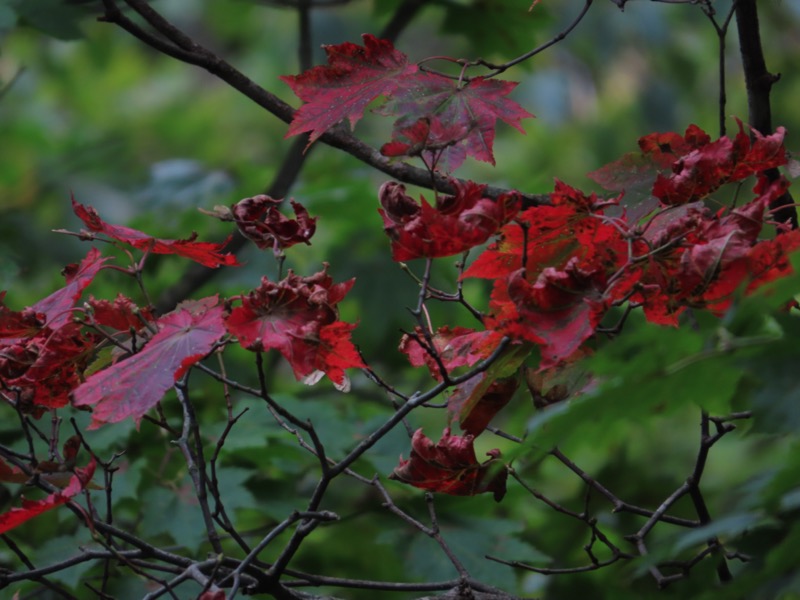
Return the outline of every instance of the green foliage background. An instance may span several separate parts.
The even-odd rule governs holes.
[[[627,501],[654,508],[692,471],[699,438],[699,407],[718,415],[746,409],[756,414],[713,448],[702,485],[715,521],[704,531],[657,526],[649,545],[658,559],[685,558],[715,534],[754,559],[748,563],[733,561],[735,588],[719,589],[710,560],[694,569],[691,577],[658,591],[643,560],[623,562],[591,573],[550,577],[517,571],[482,559],[484,553],[541,566],[563,567],[586,564],[587,529],[544,506],[514,483],[500,506],[489,497],[436,498],[444,534],[476,578],[516,592],[547,598],[800,598],[796,551],[800,536],[798,322],[775,308],[797,292],[797,278],[779,283],[777,292],[743,300],[722,321],[702,314],[677,331],[646,326],[636,318],[592,360],[608,383],[595,395],[554,410],[534,413],[522,392],[502,417],[504,430],[529,437],[521,449],[487,433],[477,443],[480,452],[499,446],[534,488],[575,511],[582,508],[586,491],[579,479],[541,452],[555,442],[583,469]],[[14,309],[30,304],[60,285],[59,269],[85,254],[86,244],[49,230],[80,228],[69,207],[69,195],[96,207],[105,218],[172,239],[196,230],[205,239],[227,235],[226,226],[195,211],[263,192],[291,142],[283,139],[287,127],[210,75],[151,51],[123,32],[92,20],[92,3],[0,0],[0,288]],[[527,137],[501,125],[496,144],[497,168],[471,162],[461,176],[536,193],[549,192],[554,176],[583,189],[594,185],[584,175],[636,147],[637,137],[656,130],[684,130],[691,122],[717,134],[717,36],[698,6],[631,1],[623,14],[610,2],[599,2],[568,39],[507,75],[521,82],[513,97],[539,118],[526,122]],[[342,318],[361,321],[354,337],[372,364],[406,393],[431,385],[425,374],[409,370],[396,348],[400,330],[414,326],[405,308],[415,302],[415,285],[392,264],[377,212],[376,191],[384,177],[334,149],[315,147],[292,194],[320,218],[314,245],[290,250],[288,264],[302,274],[314,273],[325,259],[336,279],[358,278]],[[330,508],[344,517],[340,527],[318,530],[302,550],[296,569],[341,577],[418,581],[448,579],[456,575],[432,542],[392,517],[369,490],[337,481]],[[98,451],[127,451],[115,488],[117,519],[143,536],[204,555],[198,514],[185,508],[189,492],[184,462],[159,431],[145,423],[107,426],[89,439]],[[256,536],[301,506],[315,480],[315,466],[254,402],[234,397],[236,409],[250,409],[228,441],[221,471],[225,499],[238,527]],[[575,17],[583,2],[543,2],[528,14],[526,0],[435,0],[396,43],[414,59],[437,54],[505,60],[549,39]],[[241,0],[160,0],[157,9],[264,86],[295,102],[277,76],[298,72],[296,17],[292,10]],[[270,383],[297,414],[314,419],[331,454],[342,454],[386,417],[386,398],[356,373],[353,395],[297,386],[280,360],[269,371]],[[800,11],[794,2],[761,2],[767,67],[784,75],[773,94],[773,122],[788,128],[787,147],[797,148],[800,47]],[[374,0],[314,12],[315,45],[358,39],[360,32],[377,33],[399,1]],[[41,566],[92,542],[70,515],[55,511],[29,523],[14,537]],[[270,255],[250,251],[245,268],[222,274],[197,295],[241,293],[277,271]],[[408,450],[407,433],[398,429],[356,466],[361,474],[386,476]],[[221,387],[197,377],[194,392],[209,441],[220,435],[225,416]],[[620,547],[642,519],[612,512],[601,497],[591,497],[590,508]],[[747,116],[734,31],[728,37],[728,115]],[[174,282],[185,264],[169,257],[156,263],[147,282],[153,298]],[[396,501],[423,519],[426,511],[421,492],[387,482]],[[81,582],[96,575],[87,562],[52,577],[81,595]],[[141,598],[145,583],[127,574],[117,580],[116,598]],[[102,275],[89,290],[97,297],[112,297],[128,281]],[[376,146],[384,141],[387,125],[367,118],[356,131]],[[253,378],[251,358],[244,352],[228,366],[243,382]],[[434,439],[445,421],[441,412],[413,418]],[[455,267],[444,259],[435,274],[442,286],[454,282]],[[433,313],[434,324],[456,323],[464,317],[444,309]],[[0,419],[0,434],[5,442],[18,435],[13,419]],[[471,283],[468,292],[478,305],[485,303],[486,288]],[[677,516],[695,518],[687,501],[680,501]],[[340,597],[375,598],[374,592],[338,592]],[[13,555],[0,549],[0,565],[15,563]],[[18,491],[4,485],[6,506]],[[722,16],[731,3],[714,2]],[[179,410],[167,400],[168,417]]]

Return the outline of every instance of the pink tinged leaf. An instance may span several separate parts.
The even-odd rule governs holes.
[[[491,459],[482,463],[478,463],[473,445],[474,435],[452,436],[448,427],[439,442],[435,444],[419,429],[413,434],[411,454],[408,460],[402,459],[389,478],[397,480],[425,490],[461,496],[471,496],[486,492],[492,492],[496,501],[500,501],[506,493],[507,470],[502,467],[499,450],[492,450],[486,453]]]
[[[33,501],[23,499],[21,508],[13,508],[0,516],[0,534],[4,534],[31,519],[45,512],[64,504],[87,487],[95,471],[96,462],[93,457],[87,467],[75,470],[67,487],[59,492],[54,493],[41,500]]]
[[[133,418],[138,422],[145,413],[153,407],[185,372],[210,352],[216,342],[225,334],[222,306],[217,306],[217,296],[183,304],[157,321],[158,331],[140,352],[92,375],[73,392],[73,405],[78,406],[93,406],[93,418],[89,429],[94,429],[105,423],[118,422],[127,418]]]
[[[497,118],[524,133],[520,120],[534,116],[506,96],[518,85],[514,82],[477,77],[465,84],[436,74],[421,73],[416,76],[404,80],[392,99],[380,112],[384,114],[403,115],[394,126],[397,133],[418,119],[434,117],[442,123],[468,133],[464,139],[466,154],[478,160],[494,164],[493,145]]]
[[[367,105],[377,97],[391,95],[402,80],[416,73],[417,66],[409,63],[406,55],[394,48],[390,42],[366,33],[363,37],[364,47],[349,42],[338,45],[324,46],[329,61],[327,66],[317,66],[299,75],[280,77],[304,103],[295,114],[286,137],[310,131],[310,144],[329,129],[347,118],[352,128],[360,119]]]
[[[462,327],[452,328],[445,326],[438,329],[432,337],[435,349],[448,372],[463,366],[471,366],[490,356],[502,339],[502,334],[494,331],[477,331]],[[415,330],[415,336],[404,335],[400,343],[399,350],[408,356],[410,363],[416,367],[427,365],[433,377],[441,380],[442,376],[438,364],[432,355],[423,348],[417,340],[424,339],[424,334],[418,326]]]
[[[155,319],[150,308],[140,308],[130,299],[120,293],[113,302],[105,299],[98,300],[92,297],[86,303],[91,310],[92,323],[120,331],[138,330],[142,328],[146,322],[150,322]]]
[[[210,268],[215,268],[221,266],[240,266],[234,254],[224,253],[221,251],[231,238],[222,243],[197,242],[194,235],[186,240],[172,240],[155,238],[135,229],[123,226],[109,224],[102,220],[94,208],[82,205],[73,199],[72,203],[74,212],[84,223],[91,233],[100,233],[141,250],[158,254],[172,254],[184,257]]]
[[[57,329],[71,320],[71,310],[80,297],[83,291],[91,282],[109,258],[103,258],[97,248],[91,248],[80,264],[71,264],[64,268],[63,272],[67,285],[34,304],[31,308],[34,312],[46,315],[46,324],[52,329]]]

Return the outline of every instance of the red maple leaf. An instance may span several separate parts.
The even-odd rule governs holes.
[[[276,255],[284,249],[300,243],[310,244],[310,239],[316,231],[316,218],[311,218],[304,206],[293,200],[289,201],[297,218],[291,219],[283,215],[278,209],[283,201],[266,195],[259,195],[252,197],[246,198],[233,205],[231,212],[233,220],[243,235],[252,241],[261,249],[271,247]]]
[[[421,118],[434,118],[456,131],[466,132],[462,142],[468,156],[494,165],[493,146],[497,118],[524,133],[520,120],[534,116],[506,96],[517,86],[516,82],[478,77],[466,82],[456,80],[431,73],[421,72],[413,77],[405,78],[388,103],[379,112],[385,115],[402,115],[395,124],[394,139],[402,136],[405,129]]]
[[[225,326],[229,332],[237,337],[242,346],[254,351],[277,349],[291,365],[297,379],[308,378],[318,371],[324,372],[336,384],[345,385],[344,369],[363,367],[363,362],[349,337],[354,325],[338,321],[337,304],[343,299],[354,283],[354,279],[334,285],[326,266],[323,270],[309,277],[300,277],[290,272],[282,281],[275,283],[264,277],[260,286],[242,298],[242,306],[234,308],[225,319]]]
[[[148,322],[152,322],[155,318],[150,308],[140,308],[130,299],[120,293],[113,301],[102,299],[98,300],[91,296],[86,304],[91,310],[91,321],[95,324],[120,331],[139,330]]]
[[[653,195],[663,203],[669,205],[683,204],[701,199],[725,184],[738,181],[768,169],[783,165],[787,161],[783,144],[786,129],[779,127],[774,134],[765,137],[754,131],[755,141],[751,142],[750,137],[745,133],[741,121],[737,120],[740,130],[733,140],[724,136],[715,141],[702,144],[696,143],[691,151],[677,158],[672,167],[672,173],[668,175],[658,174],[653,185]]]
[[[410,459],[401,461],[389,477],[425,490],[461,496],[471,496],[485,492],[492,492],[496,501],[500,501],[506,493],[507,471],[500,465],[500,451],[496,449],[486,452],[490,459],[483,463],[478,463],[473,445],[474,436],[468,434],[464,436],[450,436],[450,429],[446,428],[439,442],[435,444],[419,428],[412,437]]]
[[[15,342],[17,338],[23,338],[35,335],[41,328],[45,326],[46,319],[46,315],[42,313],[38,313],[34,310],[30,308],[26,308],[21,311],[15,311],[4,305],[4,299],[7,291],[0,291],[0,347],[6,344],[10,344]],[[6,338],[11,338],[10,342],[6,341]]]
[[[433,345],[441,360],[443,365],[449,372],[453,369],[463,366],[471,366],[488,357],[496,348],[502,338],[502,334],[495,331],[477,331],[459,326],[452,328],[445,326],[439,328],[432,336]],[[439,366],[434,357],[420,345],[418,340],[425,339],[422,329],[417,327],[413,336],[405,334],[402,338],[398,349],[408,356],[410,363],[416,367],[426,365],[435,379],[441,380],[442,376]]]
[[[618,199],[601,200],[594,194],[588,195],[557,180],[555,189],[550,197],[552,205],[531,207],[518,215],[515,221],[502,228],[500,239],[485,250],[469,267],[461,277],[476,277],[496,280],[507,276],[523,266],[523,250],[527,246],[527,254],[524,258],[524,262],[529,278],[534,279],[547,267],[562,267],[574,256],[579,256],[586,262],[619,263],[628,246],[617,228],[604,220],[603,213],[606,207],[617,204]]]
[[[116,422],[129,418],[139,421],[148,410],[153,407],[186,371],[208,354],[225,332],[222,306],[216,306],[219,299],[215,296],[201,300],[185,302],[155,323],[159,330],[140,352],[92,375],[73,392],[73,406],[93,406],[92,421],[88,429],[94,429],[105,423]]]
[[[507,97],[517,83],[480,77],[464,82],[433,73],[419,71],[417,65],[409,64],[407,56],[394,48],[391,42],[364,34],[364,46],[348,43],[325,47],[329,65],[315,67],[297,76],[281,77],[304,103],[294,115],[286,137],[310,131],[310,143],[338,123],[348,118],[352,127],[361,118],[367,105],[380,96],[390,100],[379,112],[384,115],[402,115],[395,124],[394,140],[404,145],[404,138],[411,138],[405,148],[395,144],[386,148],[388,155],[406,154],[408,149],[421,141],[422,132],[412,130],[420,120],[438,121],[439,125],[432,125],[426,135],[426,144],[444,144],[450,169],[456,168],[463,160],[463,154],[494,164],[492,149],[497,118],[524,132],[519,120],[533,116]],[[434,136],[443,136],[438,142],[427,138],[434,131]],[[454,148],[463,141],[463,150]],[[446,123],[447,134],[440,125]]]
[[[461,253],[485,242],[517,214],[521,204],[520,195],[516,192],[505,193],[495,200],[482,197],[486,186],[468,182],[464,184],[454,180],[456,195],[443,195],[438,198],[435,207],[430,205],[424,197],[419,205],[405,193],[405,186],[395,182],[387,182],[382,185],[379,194],[382,207],[379,211],[384,221],[384,229],[391,240],[393,259],[399,261],[425,257],[430,258],[443,257]]]
[[[71,264],[65,267],[62,272],[66,280],[66,285],[35,304],[30,308],[37,313],[45,314],[47,326],[55,330],[71,320],[71,310],[81,295],[83,291],[90,283],[109,258],[103,258],[97,248],[91,248],[80,264]]]
[[[422,117],[408,127],[397,126],[393,134],[393,141],[383,145],[380,150],[383,155],[391,157],[400,156],[421,156],[427,165],[431,168],[444,169],[451,172],[458,168],[468,155],[465,146],[459,143],[467,138],[472,128],[461,124],[444,123],[439,117]]]
[[[21,508],[13,508],[0,516],[0,534],[4,534],[31,519],[45,512],[64,504],[87,487],[95,471],[96,462],[93,456],[86,467],[76,469],[67,487],[60,491],[52,493],[42,500],[35,501],[23,499]]]
[[[16,348],[24,359],[17,362],[19,376],[7,383],[18,388],[23,405],[34,414],[40,413],[40,408],[57,408],[67,405],[71,391],[81,383],[81,374],[91,360],[98,339],[91,335],[83,332],[77,323],[69,323],[54,331],[47,328],[34,338],[18,343]],[[3,348],[3,354],[8,355]]]
[[[487,373],[482,373],[458,386],[448,398],[448,411],[454,420],[458,421],[462,430],[468,434],[476,436],[483,432],[497,413],[508,404],[519,386],[520,379],[516,376],[500,378],[492,380],[487,378]]]
[[[541,356],[540,369],[549,368],[568,358],[581,347],[583,343],[593,335],[609,306],[604,296],[606,279],[600,270],[583,270],[577,257],[573,257],[562,271],[551,267],[545,269],[532,284],[528,281],[523,268],[506,278],[496,282],[491,301],[492,314],[486,319],[487,328],[495,329],[513,338],[526,340],[541,345]]]
[[[195,241],[196,234],[185,240],[171,240],[155,238],[138,230],[123,226],[109,224],[102,220],[94,208],[80,204],[73,199],[72,203],[74,212],[85,224],[91,233],[86,236],[93,240],[93,233],[100,233],[143,251],[158,254],[172,254],[184,257],[211,268],[222,266],[239,266],[235,256],[229,253],[222,253],[222,249],[231,238],[222,243],[200,242]]]
[[[286,137],[306,132],[311,132],[309,144],[335,125],[347,118],[353,127],[362,116],[367,105],[379,96],[388,96],[396,89],[402,80],[417,72],[417,66],[409,63],[406,55],[395,49],[391,43],[369,34],[363,34],[364,47],[348,42],[337,45],[324,45],[329,65],[315,67],[297,76],[286,76],[280,77],[304,103],[295,114]]]

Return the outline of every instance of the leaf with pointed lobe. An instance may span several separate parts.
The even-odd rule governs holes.
[[[454,436],[450,434],[450,429],[446,427],[439,442],[435,443],[424,435],[422,429],[418,429],[412,436],[410,459],[406,460],[402,459],[389,478],[403,482],[424,490],[462,496],[471,496],[486,492],[492,492],[496,501],[500,501],[506,493],[507,472],[500,463],[500,451],[495,449],[486,453],[491,459],[482,463],[478,462],[473,445],[474,436],[468,434],[464,436]]]
[[[786,164],[787,160],[783,143],[786,129],[779,127],[774,134],[766,136],[754,131],[754,142],[744,131],[743,124],[737,119],[739,131],[733,139],[724,136],[713,142],[697,134],[689,141],[688,132],[686,141],[691,150],[682,154],[677,154],[670,174],[658,173],[653,184],[653,195],[664,204],[677,205],[695,201],[703,198],[725,184],[742,180],[765,170]]]
[[[471,366],[484,359],[488,358],[497,347],[503,336],[494,331],[478,331],[458,326],[451,329],[449,326],[442,326],[432,336],[433,345],[444,366],[449,372],[459,367],[466,366]],[[399,348],[401,352],[407,355],[411,364],[416,367],[427,366],[432,376],[438,380],[443,378],[435,358],[419,344],[418,339],[425,339],[421,327],[416,327],[414,336],[406,334],[402,337]]]
[[[545,268],[533,283],[528,281],[522,268],[505,279],[497,281],[492,294],[492,313],[487,319],[487,328],[492,328],[515,339],[528,341],[541,346],[541,356],[540,369],[553,367],[579,350],[584,342],[594,335],[596,329],[609,307],[602,296],[605,285],[604,277],[596,270],[584,271],[580,266],[577,258],[573,257],[562,271],[551,267]]]
[[[391,100],[378,111],[385,115],[401,115],[395,125],[395,137],[419,119],[434,118],[456,130],[466,132],[463,143],[467,155],[484,162],[495,164],[493,146],[497,119],[501,120],[525,134],[520,120],[534,116],[508,97],[516,86],[516,82],[478,77],[466,82],[462,82],[435,74],[422,72],[401,81]]]
[[[83,291],[91,282],[96,275],[103,267],[109,257],[102,257],[100,251],[92,247],[80,263],[67,265],[62,272],[66,280],[66,285],[35,304],[30,308],[37,313],[45,314],[47,325],[52,329],[57,329],[72,319],[71,310],[80,297]]]
[[[520,195],[516,192],[508,192],[495,199],[482,197],[486,185],[479,185],[472,182],[462,183],[455,181],[456,195],[441,195],[435,206],[431,206],[424,197],[419,205],[405,193],[405,186],[395,182],[387,182],[382,185],[379,194],[381,206],[379,210],[384,222],[384,229],[391,241],[393,260],[402,261],[418,258],[433,258],[449,256],[461,253],[485,242],[518,213],[521,203]]]
[[[288,130],[287,137],[310,131],[310,144],[336,124],[347,119],[352,127],[360,120],[367,105],[378,97],[391,95],[402,81],[417,72],[417,65],[409,63],[406,55],[395,49],[390,41],[380,39],[370,34],[363,34],[363,46],[347,42],[342,44],[324,46],[329,64],[317,66],[297,76],[286,76],[280,77],[304,103],[296,112]]]
[[[0,516],[0,534],[6,533],[33,518],[52,509],[64,504],[83,490],[87,488],[95,471],[96,462],[93,456],[87,467],[76,469],[67,486],[61,491],[52,493],[43,499],[34,501],[23,499],[21,507],[15,507]]]
[[[507,276],[521,268],[525,250],[524,265],[530,277],[534,278],[547,267],[560,268],[576,254],[585,262],[600,261],[606,263],[623,264],[623,253],[627,253],[627,243],[619,230],[601,218],[606,207],[614,204],[619,200],[601,200],[594,194],[587,195],[582,192],[557,180],[551,199],[552,204],[528,208],[517,216],[515,220],[502,228],[500,239],[488,247],[465,271],[461,278],[477,277],[495,280]]]
[[[92,421],[88,429],[94,429],[106,423],[118,422],[131,417],[138,422],[146,412],[152,408],[187,370],[206,356],[225,333],[222,306],[217,305],[219,299],[215,296],[197,301],[187,301],[178,306],[175,310],[156,321],[158,332],[149,341],[140,352],[105,369],[93,374],[73,392],[73,406],[92,406]]]
[[[338,304],[351,288],[355,280],[334,284],[325,266],[323,270],[308,277],[300,277],[290,271],[286,278],[276,283],[263,277],[260,286],[242,298],[242,305],[232,309],[225,319],[227,331],[236,336],[243,347],[255,351],[277,349],[290,364],[298,380],[308,377],[317,371],[322,371],[337,384],[344,384],[344,369],[364,367],[363,363],[350,339],[350,332],[354,326],[338,321]]]
[[[441,119],[434,117],[423,117],[406,127],[398,126],[394,132],[392,141],[383,145],[380,150],[383,155],[388,157],[405,156],[421,156],[427,165],[438,170],[453,172],[463,163],[467,155],[467,151],[464,145],[459,143],[470,135],[471,128],[456,124],[443,123]]]
[[[113,301],[91,297],[85,304],[91,309],[92,321],[99,325],[120,331],[138,330],[142,328],[144,324],[155,320],[152,310],[148,307],[140,308],[130,299],[120,293]]]
[[[234,254],[225,253],[221,251],[231,238],[222,243],[202,242],[195,241],[195,235],[183,240],[174,240],[154,238],[143,232],[129,227],[109,224],[102,220],[94,208],[80,204],[73,199],[72,203],[75,214],[82,220],[89,230],[88,238],[92,239],[96,233],[100,233],[118,241],[128,244],[142,251],[158,254],[172,254],[184,257],[210,268],[215,268],[221,266],[240,266]]]

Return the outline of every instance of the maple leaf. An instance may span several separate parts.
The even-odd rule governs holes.
[[[459,423],[462,430],[468,434],[476,436],[483,432],[497,413],[508,404],[519,386],[520,380],[518,376],[505,377],[495,379],[484,372],[458,386],[448,398],[448,411]]]
[[[550,194],[551,205],[531,207],[519,214],[515,221],[503,227],[499,241],[487,248],[465,271],[461,278],[477,277],[496,280],[507,276],[525,265],[529,278],[534,279],[547,267],[561,267],[574,256],[580,256],[583,261],[608,263],[608,269],[613,269],[612,265],[621,266],[627,253],[627,243],[618,229],[601,218],[605,209],[616,204],[620,199],[601,200],[594,194],[587,195],[556,179],[555,190]],[[523,250],[527,246],[527,255],[523,258]]]
[[[241,200],[231,208],[231,216],[242,234],[253,242],[261,249],[271,247],[277,256],[283,250],[299,243],[310,244],[310,239],[316,231],[316,218],[311,218],[303,205],[290,199],[296,218],[291,219],[281,214],[278,208],[283,201],[263,194]]]
[[[263,276],[260,286],[242,298],[242,305],[233,309],[225,319],[225,326],[230,333],[236,336],[243,347],[255,351],[277,349],[290,364],[298,380],[309,377],[317,371],[324,372],[336,384],[344,384],[344,369],[363,367],[363,362],[350,339],[350,332],[354,326],[338,321],[337,304],[343,299],[354,283],[354,279],[342,283],[334,284],[325,264],[323,270],[308,277],[300,277],[290,271],[286,278],[276,283]]]
[[[700,203],[684,205],[673,211],[680,217],[662,220],[657,213],[648,225],[647,241],[651,250],[644,254],[647,260],[638,260],[624,279],[637,285],[631,296],[631,301],[642,306],[647,320],[659,324],[676,326],[680,315],[687,307],[704,308],[721,315],[729,306],[737,289],[748,281],[748,291],[756,288],[763,273],[768,281],[779,273],[789,273],[789,265],[782,253],[782,242],[773,245],[772,241],[758,240],[767,207],[787,190],[788,183],[783,177],[773,182],[761,176],[754,190],[757,195],[752,201],[732,210],[722,209],[714,214]],[[789,241],[785,247],[787,251],[793,246]],[[778,270],[768,275],[774,266]]]
[[[517,86],[515,82],[479,77],[463,82],[431,73],[421,72],[412,77],[405,78],[387,104],[378,111],[385,115],[402,115],[395,123],[393,139],[402,136],[404,131],[416,121],[425,118],[435,118],[453,130],[467,132],[462,142],[467,155],[494,165],[493,144],[497,119],[502,120],[524,134],[520,121],[534,116],[506,96]]]
[[[483,463],[478,463],[473,445],[474,436],[468,434],[464,436],[454,436],[450,434],[450,429],[446,427],[439,442],[435,444],[419,428],[412,436],[410,459],[406,460],[402,459],[389,478],[403,482],[425,490],[461,496],[471,496],[485,492],[492,492],[496,501],[500,501],[506,493],[507,472],[500,464],[500,451],[495,449],[486,453],[491,458]]]
[[[770,168],[781,166],[787,162],[783,141],[786,129],[779,127],[774,134],[766,137],[754,131],[755,141],[751,142],[750,136],[746,134],[742,123],[737,119],[739,131],[733,140],[725,136],[711,143],[699,129],[693,133],[691,140],[686,139],[686,145],[693,149],[677,158],[672,166],[672,173],[668,175],[658,172],[653,185],[653,195],[666,205],[677,205],[701,199],[714,191],[724,184],[739,181]]]
[[[65,267],[62,272],[66,280],[66,286],[54,292],[31,307],[34,312],[44,314],[46,318],[47,325],[52,329],[56,329],[71,320],[71,310],[81,295],[83,291],[90,283],[109,258],[103,258],[97,248],[91,248],[80,264],[71,264]]]
[[[35,335],[39,330],[45,326],[46,316],[44,313],[38,313],[34,310],[30,308],[26,308],[21,311],[15,311],[4,305],[4,299],[7,291],[0,291],[0,347],[7,344],[12,344],[16,342],[18,338],[25,338]],[[7,341],[6,338],[11,338],[11,341]]]
[[[233,254],[220,252],[231,238],[222,243],[200,242],[195,241],[196,234],[185,240],[172,240],[155,238],[138,230],[123,226],[109,224],[102,220],[95,209],[89,206],[85,206],[77,202],[72,198],[73,211],[84,223],[91,233],[85,235],[90,239],[94,238],[94,233],[100,233],[143,251],[158,254],[172,254],[184,257],[210,268],[215,268],[221,266],[240,266]]]
[[[353,127],[362,116],[367,105],[377,97],[390,95],[404,79],[416,73],[418,66],[409,63],[406,55],[394,48],[390,41],[377,38],[370,34],[363,34],[364,47],[348,42],[342,44],[324,46],[328,59],[328,65],[315,67],[297,76],[282,76],[281,78],[304,103],[295,113],[286,137],[310,131],[310,144],[335,125],[347,118]]]
[[[490,356],[502,339],[502,335],[494,331],[477,331],[459,326],[452,328],[445,326],[439,328],[432,336],[433,345],[447,371],[463,366],[471,366]],[[413,336],[406,334],[401,338],[399,350],[408,356],[410,363],[416,367],[426,365],[434,378],[441,381],[442,375],[438,364],[432,355],[421,346],[418,340],[425,339],[421,327],[416,327]]]
[[[91,319],[93,323],[119,331],[140,330],[146,323],[154,320],[154,316],[150,308],[140,308],[130,299],[120,293],[113,302],[103,299],[98,300],[91,296],[85,305],[91,309]]]
[[[383,155],[391,157],[402,156],[421,156],[426,164],[431,168],[442,168],[451,172],[457,169],[464,161],[467,155],[466,148],[460,142],[466,139],[472,129],[462,124],[445,123],[437,117],[423,117],[407,127],[398,126],[393,134],[393,141],[383,145],[380,150]]]
[[[81,374],[91,359],[98,338],[88,333],[83,332],[77,323],[69,323],[54,331],[47,329],[40,335],[25,343],[25,356],[31,361],[22,374],[8,383],[21,389],[25,404],[35,407],[57,408],[67,405],[71,391],[81,383]]]
[[[435,207],[430,205],[423,196],[419,205],[405,193],[405,186],[395,182],[386,182],[381,186],[379,197],[382,206],[379,210],[384,222],[384,229],[391,241],[393,260],[400,261],[422,258],[443,257],[461,253],[485,242],[518,213],[521,203],[521,196],[516,192],[509,192],[501,195],[496,200],[482,197],[486,186],[470,182],[464,183],[454,180],[456,194],[439,196]]]
[[[486,320],[487,328],[495,329],[515,339],[527,340],[541,346],[540,370],[549,368],[568,358],[581,347],[584,342],[592,336],[609,307],[607,301],[603,296],[605,289],[605,280],[601,270],[583,270],[577,257],[572,257],[563,270],[549,267],[543,270],[533,284],[528,281],[523,268],[508,277],[496,282],[491,301],[492,314]]]
[[[74,406],[93,406],[92,421],[88,429],[94,429],[103,424],[133,418],[138,422],[147,411],[152,408],[187,370],[207,355],[225,332],[222,306],[217,306],[218,298],[214,296],[197,301],[187,301],[178,306],[175,310],[156,321],[158,331],[140,352],[88,377],[85,382],[75,389],[72,396]]]
[[[54,492],[43,499],[35,501],[22,499],[22,507],[15,507],[0,516],[0,534],[4,534],[31,519],[45,512],[64,504],[88,486],[96,468],[96,462],[93,456],[86,467],[76,469],[66,488],[58,492]]]

